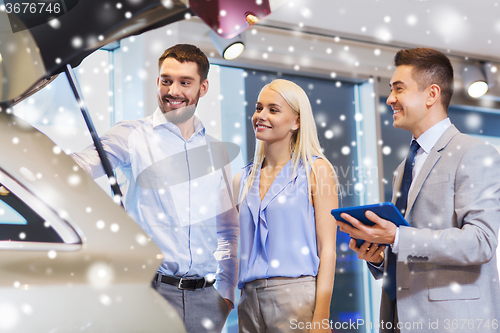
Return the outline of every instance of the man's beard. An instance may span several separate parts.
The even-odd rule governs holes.
[[[179,108],[171,108],[168,104],[168,102],[164,99],[179,100],[178,98],[175,98],[169,95],[165,95],[162,97],[158,96],[158,104],[160,109],[168,121],[174,124],[180,124],[184,123],[192,118],[196,110],[196,108],[200,95],[199,91],[196,97],[193,102],[185,99],[187,105]]]

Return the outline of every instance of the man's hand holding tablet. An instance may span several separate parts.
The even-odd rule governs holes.
[[[379,204],[342,208],[332,210],[331,213],[336,219],[341,231],[348,233],[352,239],[348,246],[357,253],[359,258],[363,259],[376,263],[380,263],[383,259],[383,254],[381,254],[385,248],[383,245],[393,244],[398,226],[409,226],[405,219],[393,204],[388,202]]]

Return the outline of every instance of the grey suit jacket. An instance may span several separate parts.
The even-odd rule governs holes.
[[[443,134],[433,148],[413,184],[405,217],[411,227],[400,227],[397,272],[397,309],[401,332],[500,332],[498,328],[500,317],[500,287],[496,251],[500,221],[500,156],[496,149],[482,141],[462,134],[452,125]],[[383,291],[381,306],[381,320],[390,321],[390,299]],[[397,169],[393,186],[393,203],[400,187],[404,165],[404,161]]]

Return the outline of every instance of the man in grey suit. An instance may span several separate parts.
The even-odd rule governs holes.
[[[410,227],[398,227],[368,211],[365,216],[376,224],[369,228],[347,214],[341,215],[354,226],[339,222],[340,229],[353,237],[367,240],[358,248],[352,239],[349,245],[368,265],[375,278],[385,277],[382,295],[380,323],[382,332],[499,332],[500,308],[500,287],[497,266],[496,251],[500,221],[500,156],[494,147],[482,141],[460,133],[446,116],[453,90],[453,70],[449,59],[439,51],[423,48],[398,51],[394,59],[396,68],[390,83],[392,91],[386,103],[393,108],[394,127],[411,131],[414,142],[406,160],[397,168],[393,183],[393,201],[402,211]]]

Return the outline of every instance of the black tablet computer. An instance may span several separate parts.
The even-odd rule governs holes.
[[[377,204],[350,207],[335,209],[330,212],[336,220],[344,222],[350,225],[350,223],[346,221],[340,216],[342,213],[346,213],[352,216],[369,227],[375,224],[365,216],[366,211],[371,211],[380,217],[384,219],[388,220],[392,222],[397,226],[409,226],[409,225],[402,215],[392,202],[384,202],[383,203]],[[360,239],[356,239],[357,245],[358,247],[363,244],[364,240]]]

